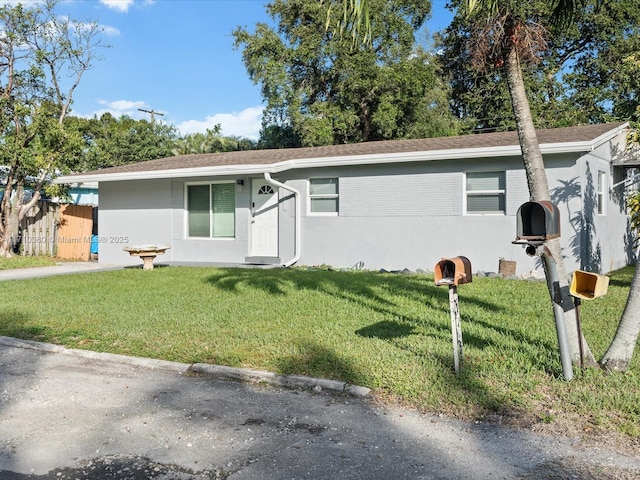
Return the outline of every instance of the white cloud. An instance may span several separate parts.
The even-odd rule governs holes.
[[[107,7],[121,12],[127,12],[129,8],[134,4],[134,0],[100,0],[100,2]]]
[[[197,120],[191,120],[182,122],[176,126],[182,135],[193,133],[203,133],[208,129],[213,129],[217,123],[221,125],[222,135],[229,136],[237,136],[257,140],[259,135],[263,110],[263,106],[256,106],[247,108],[239,112],[227,113],[220,113],[209,116],[203,121]]]
[[[152,110],[145,102],[141,101],[120,100],[114,101],[98,100],[98,103],[104,107],[95,111],[88,115],[85,115],[74,111],[73,114],[74,115],[86,118],[100,117],[103,113],[109,113],[118,119],[122,114],[137,120],[144,119],[149,120],[150,118],[149,113],[141,111],[139,109]],[[156,111],[155,114],[163,114],[166,112]]]
[[[100,0],[100,2],[108,8],[122,12],[128,12],[129,8],[134,5],[134,0]],[[143,0],[142,2],[144,6],[154,4],[156,0]]]
[[[207,117],[203,120],[188,120],[175,125],[181,135],[185,135],[193,133],[205,133],[207,129],[213,129],[217,124],[221,124],[221,133],[225,136],[235,136],[258,140],[261,127],[262,116],[264,107],[260,106],[246,108],[239,112],[215,114]],[[143,119],[150,120],[150,113],[151,109],[144,101],[118,100],[114,101],[100,100],[97,102],[103,107],[87,115],[74,111],[73,115],[89,118],[99,117],[106,112],[117,118],[124,115],[137,120]],[[155,121],[164,121],[163,117],[157,114],[167,115],[167,111],[155,111]]]
[[[120,30],[114,27],[103,25],[101,25],[102,30],[106,35],[111,36],[119,36],[120,34]]]

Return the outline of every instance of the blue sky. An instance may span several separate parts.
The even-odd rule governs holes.
[[[65,14],[76,20],[88,19],[98,22],[104,29],[103,40],[112,47],[101,52],[102,60],[86,73],[74,95],[73,115],[91,117],[107,111],[117,116],[124,114],[137,119],[151,117],[138,109],[158,111],[156,119],[176,126],[181,134],[201,132],[220,123],[223,135],[235,135],[257,139],[260,126],[262,103],[259,87],[251,82],[242,61],[242,51],[234,49],[231,32],[240,25],[251,31],[256,23],[269,21],[265,7],[268,2],[260,0],[62,0],[57,7],[58,14]],[[444,8],[445,0],[433,0],[434,16],[427,27],[433,32],[449,24],[451,14]],[[36,0],[21,0],[27,4]]]

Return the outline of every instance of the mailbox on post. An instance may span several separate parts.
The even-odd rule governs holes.
[[[580,307],[582,299],[592,300],[595,298],[605,295],[607,292],[609,281],[609,277],[600,274],[577,270],[573,274],[570,289],[570,293],[573,297],[575,307],[580,359],[580,363],[581,369],[584,365],[584,356],[582,338],[582,332],[580,316]]]
[[[573,373],[567,333],[564,321],[564,307],[562,303],[562,294],[556,265],[553,256],[545,243],[549,240],[560,238],[560,214],[556,205],[549,201],[543,200],[541,201],[530,201],[521,205],[517,211],[516,238],[512,243],[526,245],[526,253],[530,256],[540,255],[544,263],[548,289],[552,300],[563,373],[565,379],[569,380],[573,379]]]
[[[434,271],[434,278],[436,286],[447,285],[458,285],[472,282],[471,262],[466,257],[461,256],[450,258],[444,258],[436,264]]]
[[[471,263],[465,256],[458,256],[451,258],[442,258],[436,265],[434,271],[434,279],[436,286],[448,285],[449,293],[450,313],[452,329],[452,336],[454,356],[454,364],[455,374],[459,373],[460,365],[463,355],[463,344],[460,315],[458,302],[457,287],[460,284],[468,283],[472,282]]]
[[[521,205],[517,212],[517,224],[516,241],[513,243],[523,243],[527,244],[536,243],[541,243],[547,240],[560,237],[560,214],[556,205],[548,201],[542,201],[536,202],[530,201]]]
[[[609,281],[609,277],[599,274],[578,270],[574,271],[570,288],[570,292],[573,297],[590,300],[604,295],[607,293]]]

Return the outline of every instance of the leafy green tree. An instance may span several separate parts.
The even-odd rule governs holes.
[[[262,149],[273,148],[293,148],[301,146],[301,139],[296,133],[291,125],[281,125],[271,124],[265,126],[264,124],[261,130],[258,144],[258,148]]]
[[[264,142],[271,145],[281,137],[287,145],[299,140],[299,144],[307,146],[389,139],[449,135],[457,132],[457,125],[449,111],[447,92],[438,75],[437,58],[417,46],[414,34],[430,13],[430,2],[412,1],[371,0],[380,20],[371,26],[372,49],[359,48],[326,28],[327,15],[338,17],[340,12],[330,10],[329,5],[301,0],[276,0],[266,8],[278,27],[273,28],[265,24],[257,24],[253,34],[241,27],[234,31],[236,47],[242,48],[244,61],[252,81],[260,84],[266,105],[263,121]]]
[[[631,226],[636,234],[636,246],[640,241],[640,192],[636,192],[635,194],[630,195],[627,199],[627,206],[629,213]]]
[[[572,56],[573,64],[568,72],[562,77],[569,90],[568,96],[575,108],[587,112],[589,122],[601,122],[637,119],[637,109],[640,104],[640,4],[635,0],[584,0],[584,5],[566,35],[575,46],[575,52]]]
[[[221,152],[256,149],[256,143],[249,139],[236,136],[221,136],[221,125],[217,124],[213,129],[207,129],[205,133],[199,133],[189,134],[175,141],[171,151],[173,155]]]
[[[75,117],[67,117],[65,124],[70,131],[75,130],[81,135],[84,141],[84,148],[79,162],[74,171],[94,170],[170,156],[174,143],[178,137],[175,127],[156,122],[150,122],[146,120],[135,120],[125,115],[117,119],[109,113],[104,113],[99,118],[95,117],[90,119]]]
[[[60,17],[53,13],[58,0],[48,0],[32,8],[26,8],[20,4],[0,6],[0,103],[0,161],[6,172],[3,181],[3,194],[0,204],[0,256],[10,256],[13,239],[17,237],[18,226],[32,205],[40,199],[42,190],[54,174],[71,172],[84,143],[77,132],[66,130],[64,122],[70,109],[74,93],[83,75],[97,59],[97,49],[101,46],[100,37],[101,30],[95,22],[79,23],[67,17]],[[29,182],[34,193],[29,202],[23,193]]]
[[[521,66],[534,123],[537,128],[557,127],[587,123],[631,119],[638,104],[640,78],[637,60],[640,42],[640,4],[630,0],[585,0],[585,7],[576,10],[572,21],[566,28],[540,31],[546,46],[538,55],[534,64]],[[489,63],[489,67],[479,73],[470,54],[477,49],[468,48],[470,43],[477,41],[477,21],[465,14],[463,0],[453,0],[450,5],[456,12],[451,24],[443,33],[439,40],[445,72],[451,81],[453,109],[456,115],[467,120],[468,128],[480,131],[515,129],[515,121],[511,107],[507,84],[503,80],[506,73],[499,63]],[[529,18],[529,24],[552,25],[551,1],[537,0],[519,5],[523,18]]]

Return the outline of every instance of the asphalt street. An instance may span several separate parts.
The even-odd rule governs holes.
[[[640,459],[604,449],[588,448],[576,439],[550,437],[487,423],[466,423],[408,410],[377,405],[363,389],[351,395],[310,382],[305,388],[224,379],[206,372],[194,373],[187,365],[117,356],[94,354],[0,337],[0,480],[43,479],[141,479],[152,478],[189,480],[223,478],[232,480],[277,479],[441,479],[598,478],[581,476],[587,467],[628,469],[629,475],[640,474]]]

